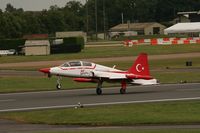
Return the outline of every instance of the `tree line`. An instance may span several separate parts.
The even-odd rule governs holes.
[[[112,27],[122,22],[122,13],[125,24],[127,21],[136,22],[160,22],[165,24],[173,19],[177,16],[177,12],[182,11],[194,11],[199,10],[200,4],[200,0],[143,0],[96,0],[97,3],[95,5],[95,0],[89,0],[84,4],[77,1],[71,1],[67,3],[64,7],[52,6],[47,10],[37,11],[25,11],[21,8],[17,9],[10,4],[7,4],[5,11],[0,10],[0,38],[19,38],[27,34],[49,34],[53,36],[57,31],[76,31],[78,30],[87,31],[91,34],[95,32],[96,24],[99,32],[103,32],[105,28],[107,30]],[[95,9],[97,9],[97,22],[96,18]]]

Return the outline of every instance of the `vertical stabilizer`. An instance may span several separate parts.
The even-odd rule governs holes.
[[[150,74],[149,69],[148,58],[146,53],[141,53],[138,57],[133,65],[128,71],[130,73],[137,74],[135,75],[149,76]]]

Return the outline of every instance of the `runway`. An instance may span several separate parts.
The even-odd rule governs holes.
[[[137,103],[154,102],[167,101],[190,100],[196,100],[200,99],[200,83],[194,83],[190,84],[171,84],[151,86],[129,86],[127,89],[127,94],[123,95],[119,94],[119,88],[113,87],[115,88],[107,88],[103,89],[103,95],[99,96],[95,94],[95,89],[91,89],[69,90],[54,91],[42,92],[17,93],[9,94],[0,94],[0,112],[21,111],[35,110],[42,109],[64,108],[75,107],[79,103],[86,107],[88,106],[107,105],[114,104]]]

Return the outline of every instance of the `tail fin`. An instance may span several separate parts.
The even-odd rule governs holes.
[[[130,73],[136,74],[137,75],[150,76],[149,68],[147,54],[145,53],[141,53],[138,57],[133,65],[128,71]]]

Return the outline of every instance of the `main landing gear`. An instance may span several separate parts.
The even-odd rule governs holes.
[[[99,80],[96,90],[97,95],[101,95],[102,93],[102,83],[104,82],[100,81]]]
[[[59,91],[62,87],[60,82],[62,78],[60,77],[58,77],[57,82],[57,83],[56,87]]]
[[[120,94],[125,94],[126,92],[127,85],[126,81],[122,81],[121,84]],[[104,82],[100,81],[99,81],[96,89],[96,93],[97,95],[101,95],[102,93],[102,83]]]
[[[126,92],[127,85],[125,81],[122,81],[121,83],[121,87],[120,92],[121,94],[125,94]]]

